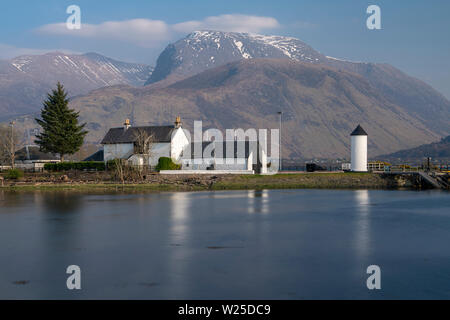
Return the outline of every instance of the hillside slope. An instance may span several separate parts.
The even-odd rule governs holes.
[[[318,157],[349,157],[349,134],[359,122],[369,132],[369,152],[371,156],[417,145],[438,139],[438,135],[429,130],[418,120],[384,98],[377,89],[359,75],[323,66],[283,59],[254,59],[235,62],[207,71],[164,88],[157,89],[150,87],[136,88],[121,86],[100,89],[73,100],[70,105],[80,111],[82,121],[87,121],[90,132],[87,138],[89,142],[99,142],[109,127],[120,126],[127,117],[135,125],[172,123],[176,115],[182,116],[185,127],[191,128],[194,120],[204,120],[204,127],[231,128],[278,128],[278,110],[284,111],[282,140],[284,156],[305,158]]]
[[[58,52],[52,52],[47,54],[22,56],[6,61],[0,61],[0,120],[16,116],[39,111],[43,100],[51,89],[55,87],[57,81],[61,81],[72,96],[88,93],[91,90],[107,86],[122,84],[127,84],[135,86],[142,85],[151,74],[152,68],[145,65],[121,62],[93,53],[81,55],[71,55]]]
[[[394,153],[383,156],[383,158],[390,159],[422,159],[427,157],[431,157],[433,159],[450,159],[450,136],[447,137],[440,140],[440,141],[422,145],[418,147],[404,150],[401,150]]]

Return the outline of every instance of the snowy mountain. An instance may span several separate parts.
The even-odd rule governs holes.
[[[140,64],[130,63],[119,61],[106,57],[96,53],[87,53],[81,56],[89,59],[89,60],[98,64],[101,71],[109,71],[111,75],[115,74],[117,77],[112,77],[109,79],[105,79],[108,81],[108,85],[120,84],[124,84],[124,83],[135,86],[140,86],[144,84],[151,74],[153,70],[153,68],[147,65]]]
[[[96,53],[89,53],[81,55],[71,55],[58,52],[52,52],[42,55],[37,55],[21,56],[10,60],[11,65],[15,67],[18,73],[34,76],[39,75],[39,78],[47,82],[51,82],[60,77],[64,78],[75,77],[76,79],[83,80],[95,87],[121,84],[142,85],[152,72],[152,68],[146,65],[122,62],[111,59]]]
[[[117,61],[95,53],[90,53],[81,55],[69,54],[58,52],[51,52],[43,55],[30,55],[22,56],[9,60],[0,61],[0,96],[4,99],[0,99],[0,119],[32,112],[38,111],[47,92],[55,87],[57,81],[61,81],[69,92],[70,96],[74,96],[87,93],[91,90],[107,86],[124,84],[135,86],[142,86],[154,70],[146,65]]]
[[[176,116],[181,116],[184,127],[191,130],[194,120],[202,120],[205,129],[210,128],[278,128],[278,111],[283,111],[283,155],[288,158],[326,158],[347,157],[349,153],[350,134],[358,122],[369,132],[369,156],[383,154],[437,140],[439,136],[420,119],[386,100],[381,92],[360,75],[326,66],[284,58],[280,59],[243,59],[210,69],[165,87],[144,86],[140,88],[120,87],[105,87],[76,98],[71,102],[71,106],[80,112],[80,120],[87,123],[89,133],[85,140],[94,143],[100,142],[108,128],[122,125],[124,119],[130,119],[133,125],[159,125],[173,123]]]
[[[260,58],[283,58],[316,63],[325,63],[328,59],[324,56],[300,40],[294,38],[278,36],[268,36],[244,33],[212,31],[197,31],[172,44],[168,45],[158,58],[154,72],[147,82],[148,85],[170,77],[175,80],[194,75],[205,70],[243,59]]]
[[[211,31],[201,31],[192,33],[167,47],[160,55],[153,73],[150,67],[120,62],[95,54],[75,55],[52,53],[46,55],[21,57],[8,61],[0,61],[0,119],[5,114],[11,116],[39,111],[46,94],[59,79],[74,97],[69,105],[80,112],[81,121],[86,122],[89,133],[86,137],[86,142],[99,143],[108,128],[119,125],[128,117],[134,125],[152,125],[172,123],[175,116],[181,116],[187,128],[195,120],[204,120],[205,127],[228,128],[278,128],[277,111],[283,111],[283,150],[285,157],[300,158],[322,157],[327,158],[346,157],[349,153],[349,133],[360,122],[369,133],[369,155],[385,154],[435,141],[450,134],[450,102],[438,92],[424,82],[410,76],[388,64],[352,62],[325,56],[298,39],[287,37]],[[33,114],[17,118],[18,125],[32,133],[38,128]],[[128,86],[142,84],[151,72],[146,86],[136,87]]]
[[[222,66],[228,63],[237,61],[262,58],[285,59],[296,62],[303,62],[331,67],[337,70],[350,72],[360,75],[374,87],[378,89],[383,98],[389,102],[399,106],[412,115],[420,119],[436,132],[444,136],[449,134],[450,102],[443,96],[427,84],[402,72],[391,65],[380,63],[353,62],[326,56],[322,54],[300,40],[292,37],[258,35],[254,34],[213,31],[197,31],[176,42],[167,46],[165,50],[160,54],[154,71],[146,84],[156,88],[164,87],[207,70]]]

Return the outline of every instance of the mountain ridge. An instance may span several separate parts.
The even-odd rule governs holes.
[[[436,140],[439,136],[430,130],[422,123],[383,97],[376,88],[360,75],[326,66],[283,59],[249,59],[234,62],[209,70],[162,88],[143,87],[135,88],[126,86],[101,88],[71,101],[71,106],[80,112],[82,122],[87,120],[90,133],[86,140],[90,142],[99,142],[109,127],[118,127],[127,118],[131,119],[133,125],[152,125],[171,124],[178,114],[187,128],[192,129],[193,120],[203,120],[205,128],[278,128],[277,111],[283,111],[283,128],[282,139],[285,156],[293,158],[326,158],[347,157],[349,152],[350,133],[359,122],[369,133],[369,155],[384,154],[402,148]]]
[[[164,87],[209,69],[231,62],[242,60],[258,58],[278,58],[323,65],[359,74],[380,90],[380,94],[384,95],[391,103],[398,105],[413,114],[442,135],[449,134],[450,102],[444,96],[425,83],[404,73],[400,70],[386,63],[356,62],[325,56],[302,41],[292,37],[272,36],[244,33],[213,31],[196,31],[173,43],[168,45],[158,58],[154,71],[146,83],[147,86]]]
[[[431,142],[449,134],[450,102],[430,86],[406,74],[390,65],[347,61],[326,56],[296,38],[207,31],[192,33],[176,42],[168,45],[158,58],[157,64],[144,87],[131,87],[128,83],[105,87],[72,98],[71,105],[80,111],[90,133],[87,137],[88,142],[98,143],[109,127],[121,126],[125,118],[130,118],[135,125],[156,125],[172,123],[175,116],[182,116],[187,126],[195,120],[203,120],[206,126],[218,128],[278,128],[277,111],[283,111],[283,145],[286,156],[307,158],[322,157],[334,158],[348,156],[349,146],[348,135],[359,122],[369,129],[369,155],[385,154]],[[21,119],[25,128],[36,128],[29,116]],[[87,54],[92,60],[98,60],[97,55]]]
[[[143,85],[153,69],[147,65],[123,62],[106,57],[96,53],[78,54],[68,54],[61,52],[56,51],[38,55],[24,55],[0,62],[0,111],[3,119],[35,112],[41,108],[41,104],[47,93],[54,88],[58,81],[62,82],[72,97],[78,95],[85,94],[94,89],[117,84]]]
[[[424,144],[414,148],[400,150],[396,152],[389,154],[381,156],[382,158],[387,159],[423,159],[429,157],[433,159],[450,159],[450,135],[438,141],[436,141],[429,144]]]
[[[290,58],[299,61],[310,61],[316,63],[324,62],[327,58],[302,41],[296,38],[279,36],[268,36],[248,33],[228,32],[204,30],[202,31],[195,31],[172,44],[168,45],[158,58],[154,72],[146,83],[147,85],[153,83],[163,80],[173,72],[181,76],[190,76],[203,71],[207,69],[219,66],[229,62],[233,62],[241,59],[262,58]],[[194,59],[187,59],[187,55],[191,55]]]

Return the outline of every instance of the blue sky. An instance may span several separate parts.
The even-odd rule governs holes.
[[[118,59],[154,65],[158,55],[167,44],[176,40],[195,29],[222,29],[226,31],[245,31],[266,34],[286,35],[299,38],[326,55],[358,61],[387,62],[427,82],[450,98],[450,0],[420,0],[373,1],[355,0],[297,0],[257,1],[149,0],[108,1],[100,0],[81,1],[69,0],[9,1],[3,0],[0,5],[0,59],[10,58],[21,54],[38,53],[55,50],[64,50],[74,52],[96,52]],[[67,18],[66,9],[72,3],[81,7],[82,30],[70,31],[61,27]],[[366,7],[376,3],[381,9],[382,30],[367,30],[366,25]]]

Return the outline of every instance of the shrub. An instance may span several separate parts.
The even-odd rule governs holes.
[[[174,163],[171,158],[165,157],[160,157],[157,164],[156,169],[157,171],[166,170],[179,170],[181,169],[181,165]]]
[[[115,159],[111,160],[108,160],[106,163],[106,169],[110,171],[118,170],[116,169],[119,167],[123,167],[127,166],[127,161],[123,159]]]
[[[11,169],[9,170],[8,170],[5,176],[6,179],[9,179],[16,180],[22,177],[23,177],[24,174],[23,171],[16,169]]]
[[[58,171],[79,170],[88,170],[103,171],[105,170],[105,166],[104,162],[98,161],[87,161],[85,162],[68,162],[52,163],[48,163],[44,165],[44,169],[50,171]]]

